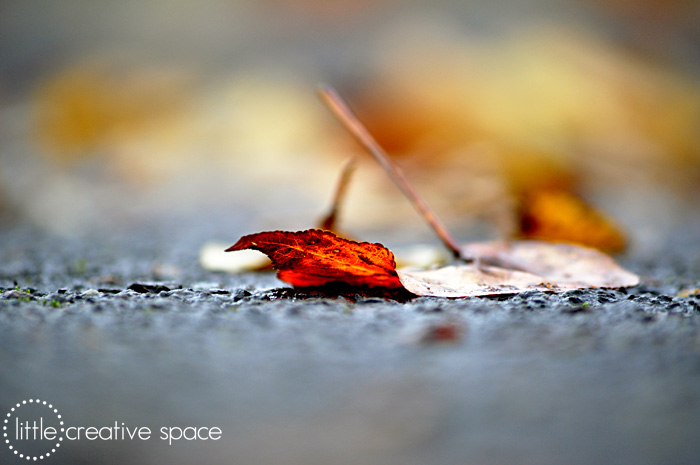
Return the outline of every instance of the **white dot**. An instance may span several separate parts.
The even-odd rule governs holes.
[[[9,413],[8,412],[7,417],[10,417],[11,415],[11,413]]]
[[[54,409],[54,413],[58,413],[58,410],[56,409]]]
[[[50,408],[53,408],[52,404],[48,404],[49,409]]]
[[[22,404],[26,404],[26,400],[24,400],[23,399]]]
[[[14,454],[17,455],[18,453],[17,449],[16,451],[15,449]]]
[[[11,445],[9,446],[8,446],[11,451],[13,448],[13,446]]]
[[[47,405],[45,404],[48,402],[44,401],[42,403],[43,405]]]
[[[32,403],[35,401],[32,399],[30,399],[29,402]]]
[[[60,436],[59,441],[62,441],[63,439],[63,437],[61,437]]]
[[[57,414],[57,418],[60,419],[61,417],[60,413],[58,416]]]
[[[18,408],[22,405],[19,403],[17,403],[16,406]]]
[[[24,457],[23,454],[19,454],[19,457],[22,458]]]
[[[65,430],[62,426],[61,431],[62,432],[66,431]]]
[[[9,439],[6,439],[5,441],[8,445],[10,443]],[[6,438],[6,435],[5,436]]]
[[[63,425],[65,423],[62,421],[60,421],[60,425]]]
[[[6,430],[7,428],[7,426],[3,426],[3,430]]]
[[[4,423],[8,423],[8,420],[6,419],[5,418]]]
[[[11,411],[14,412],[15,410],[14,406],[12,409],[11,407]],[[18,406],[19,408],[19,405]]]
[[[52,454],[49,453],[46,453],[45,456],[48,457]]]
[[[60,447],[60,443],[56,443],[56,446],[57,448]],[[62,438],[61,439],[62,441]]]

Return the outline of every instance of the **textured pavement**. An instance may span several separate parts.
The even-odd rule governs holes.
[[[556,295],[534,292],[512,297],[455,299],[417,298],[403,302],[363,296],[330,296],[292,290],[269,274],[228,275],[201,270],[197,260],[198,247],[209,238],[198,232],[173,234],[173,228],[149,228],[80,239],[63,238],[16,225],[0,231],[0,411],[7,412],[16,402],[34,397],[54,402],[68,425],[104,427],[122,422],[129,427],[149,427],[155,434],[148,440],[68,440],[44,463],[417,464],[589,464],[686,464],[700,461],[700,293],[700,251],[698,222],[688,221],[669,242],[662,257],[624,257],[621,263],[644,277],[642,285],[626,290],[573,291]],[[220,427],[222,439],[166,442],[157,435],[161,427]],[[7,448],[0,445],[0,463],[17,463]]]

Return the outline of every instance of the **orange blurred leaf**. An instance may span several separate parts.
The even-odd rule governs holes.
[[[578,196],[563,189],[544,189],[532,189],[521,196],[518,208],[519,229],[516,236],[523,238],[557,242],[568,242],[593,247],[611,253],[622,252],[626,246],[626,238],[620,227],[602,212],[588,204]]]
[[[330,232],[314,229],[296,232],[279,231],[263,232],[244,236],[226,251],[253,249],[266,253],[273,263],[273,267],[277,269],[279,279],[299,287],[319,286],[333,282],[343,282],[351,285],[362,286],[392,288],[402,287],[397,275],[393,253],[379,243],[357,242],[341,238]]]

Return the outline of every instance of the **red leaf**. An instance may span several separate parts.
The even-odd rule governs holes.
[[[397,274],[393,253],[382,245],[377,243],[357,242],[341,238],[330,232],[314,229],[296,232],[280,231],[263,232],[245,236],[225,251],[233,251],[247,249],[253,249],[263,252],[271,259],[280,279],[298,287],[319,286],[332,282],[343,282],[351,285],[392,288],[402,287]]]

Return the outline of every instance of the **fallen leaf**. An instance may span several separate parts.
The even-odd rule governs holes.
[[[545,283],[542,277],[530,273],[496,267],[471,264],[461,264],[442,267],[430,270],[398,270],[400,281],[408,291],[417,295],[454,298],[506,294],[515,294],[530,290],[553,291],[562,290],[566,288],[577,288],[577,286],[565,287]]]
[[[619,266],[612,258],[597,250],[571,244],[536,241],[500,241],[470,244],[463,248],[464,255],[474,258],[473,263],[458,263],[427,270],[413,269],[396,270],[393,253],[380,244],[352,241],[338,237],[331,232],[311,229],[297,232],[273,231],[245,236],[226,251],[253,249],[261,251],[270,257],[280,279],[298,287],[320,286],[334,282],[341,282],[354,286],[362,286],[392,288],[402,287],[415,295],[456,298],[460,297],[514,294],[530,290],[553,292],[574,289],[604,287],[608,288],[634,286],[639,283],[639,277]]]
[[[520,195],[517,209],[518,227],[517,235],[522,238],[574,243],[599,249],[607,252],[614,253],[623,251],[626,246],[626,238],[620,227],[615,224],[609,217],[574,194],[564,189],[558,188],[547,188],[543,189],[532,189]]]
[[[570,284],[580,287],[627,287],[639,284],[639,277],[619,266],[612,257],[596,249],[567,243],[555,243],[531,240],[519,241],[494,241],[469,244],[463,247],[463,254],[468,257],[477,257],[484,261],[490,261],[502,267],[524,271],[537,275],[549,283]]]
[[[597,250],[572,244],[537,241],[496,241],[470,244],[463,248],[464,255],[476,258],[474,263],[452,265],[429,270],[398,270],[399,278],[406,289],[414,294],[444,297],[460,297],[511,294],[532,290],[551,292],[585,288],[615,288],[633,286],[639,284],[639,277],[619,266],[612,258]]]
[[[700,288],[688,288],[686,289],[682,289],[674,296],[677,297],[686,298],[700,295]]]
[[[272,261],[273,267],[277,269],[279,279],[299,287],[319,286],[333,282],[342,282],[357,286],[393,288],[402,287],[397,274],[394,257],[391,251],[379,243],[357,242],[341,238],[330,232],[314,229],[296,232],[280,231],[263,232],[244,236],[237,243],[225,250],[232,251],[247,249],[254,249],[265,253]]]
[[[155,68],[147,69],[117,67],[113,64],[98,60],[89,60],[56,73],[39,86],[35,94],[36,117],[34,131],[46,155],[66,165],[101,152],[102,144],[110,144],[115,139],[124,139],[130,135],[139,134],[152,130],[154,123],[166,120],[186,105],[190,78],[182,71]]]

